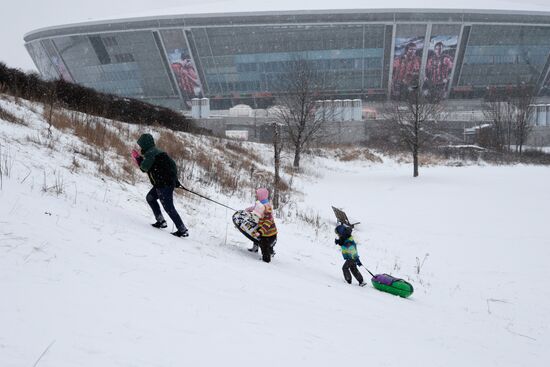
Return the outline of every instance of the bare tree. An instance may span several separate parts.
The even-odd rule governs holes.
[[[278,209],[280,201],[279,199],[280,175],[280,171],[281,153],[283,146],[281,135],[281,125],[274,121],[273,126],[273,137],[274,159],[274,185],[272,202],[275,209]]]
[[[515,112],[513,127],[514,127],[514,134],[516,151],[520,156],[523,150],[523,146],[527,139],[532,129],[531,121],[533,116],[534,110],[532,106],[535,101],[535,90],[532,85],[523,84],[516,87],[516,95],[512,98],[512,102]]]
[[[523,146],[529,135],[532,129],[531,121],[534,113],[533,105],[535,101],[535,90],[532,84],[522,83],[511,89],[490,93],[488,100],[484,106],[484,113],[487,120],[490,121],[494,131],[494,147],[500,150],[505,146],[509,152],[513,143],[517,154],[521,155],[523,150]]]
[[[296,60],[288,62],[288,68],[286,73],[282,74],[277,84],[278,94],[276,101],[278,107],[275,111],[275,119],[277,123],[283,124],[286,128],[287,137],[294,149],[294,156],[293,167],[299,168],[301,154],[305,146],[319,134],[325,121],[329,120],[325,114],[316,113],[316,102],[323,93],[331,89],[330,77],[315,69],[309,60]]]
[[[510,102],[509,97],[491,97],[483,106],[483,113],[485,118],[491,126],[493,131],[489,144],[497,150],[502,151],[505,147],[509,150],[511,142],[512,127],[514,118],[514,110],[513,106]]]
[[[433,138],[436,124],[440,118],[443,111],[443,106],[439,97],[435,96],[429,96],[422,92],[422,87],[415,86],[408,88],[408,93],[404,93],[399,100],[392,101],[388,102],[382,116],[399,132],[402,142],[412,155],[413,161],[413,178],[419,175],[418,168],[419,164],[418,159],[419,152],[423,149],[426,143]]]
[[[58,85],[55,81],[45,96],[44,109],[45,118],[48,123],[48,137],[52,137],[52,122],[53,114],[55,110],[57,102],[57,85]]]

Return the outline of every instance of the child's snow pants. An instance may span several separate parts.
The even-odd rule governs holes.
[[[352,283],[352,273],[355,278],[360,284],[363,283],[363,277],[357,268],[357,266],[355,260],[351,259],[347,259],[344,264],[342,268],[345,280],[350,284]]]

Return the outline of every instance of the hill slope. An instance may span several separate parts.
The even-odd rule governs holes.
[[[81,142],[74,136],[60,132],[54,148],[37,143],[35,137],[48,127],[35,107],[1,100],[1,107],[26,121],[27,126],[0,120],[2,183],[0,194],[0,366],[168,366],[183,365],[216,366],[286,365],[327,366],[351,364],[427,366],[546,366],[550,361],[546,348],[550,341],[550,292],[544,285],[550,261],[550,231],[545,213],[550,197],[547,186],[550,176],[548,168],[523,166],[507,167],[478,166],[457,168],[443,167],[424,168],[420,179],[409,178],[410,167],[393,163],[373,164],[306,158],[305,171],[317,174],[296,176],[293,183],[304,195],[287,205],[278,221],[280,232],[275,260],[267,265],[245,249],[250,245],[230,224],[231,212],[195,197],[179,196],[175,202],[192,234],[188,239],[178,239],[148,226],[152,218],[144,198],[149,186],[141,175],[133,185],[98,174],[94,163],[81,160],[76,171],[70,149]],[[354,220],[361,222],[354,235],[363,261],[374,273],[389,272],[412,281],[416,294],[406,300],[378,292],[371,287],[348,286],[342,279],[340,250],[333,244],[333,216],[329,205],[342,206]],[[247,207],[246,196],[228,196],[208,186],[203,192],[236,208]],[[314,221],[319,212],[319,225],[310,227],[305,221]],[[268,155],[267,149],[256,145],[259,154]],[[192,182],[200,190],[201,182]]]

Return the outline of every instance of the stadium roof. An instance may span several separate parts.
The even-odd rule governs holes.
[[[37,38],[54,36],[59,30],[61,33],[74,32],[84,26],[89,31],[94,27],[96,32],[105,27],[115,30],[121,27],[126,23],[134,23],[139,22],[145,26],[150,26],[158,21],[170,19],[178,19],[195,20],[187,25],[205,25],[212,21],[217,24],[222,18],[226,19],[219,24],[236,24],[241,23],[239,17],[255,17],[261,23],[261,17],[277,17],[279,22],[293,22],[293,17],[298,15],[303,22],[307,18],[312,19],[316,16],[326,22],[333,13],[346,17],[348,21],[391,20],[381,18],[375,14],[397,13],[402,14],[412,14],[396,20],[421,21],[417,15],[423,13],[444,16],[440,20],[448,20],[446,14],[481,14],[481,17],[477,16],[462,19],[469,21],[484,21],[486,17],[494,22],[502,21],[507,22],[548,24],[550,17],[550,5],[531,5],[523,8],[528,10],[505,10],[501,9],[508,4],[516,4],[515,2],[499,1],[500,7],[493,9],[481,9],[482,5],[492,4],[496,0],[478,0],[479,9],[445,8],[438,7],[426,8],[414,8],[410,7],[396,8],[384,8],[375,5],[369,8],[364,7],[331,9],[321,9],[329,3],[321,1],[315,1],[316,7],[307,10],[299,9],[307,6],[308,0],[292,6],[290,0],[281,0],[278,5],[261,4],[248,0],[236,0],[232,1],[220,0],[181,8],[161,9],[144,13],[125,14],[124,18],[115,18],[53,26],[33,30],[24,35],[24,39],[28,42]],[[355,0],[339,0],[337,5],[358,5],[363,2]],[[403,0],[388,0],[388,4],[403,3]],[[288,2],[288,10],[267,10],[270,9],[281,9]],[[438,5],[444,4],[448,0],[437,0]],[[465,0],[460,4],[469,4],[474,0]],[[426,0],[424,6],[431,4],[434,0]],[[548,0],[524,0],[537,2]],[[174,23],[170,26],[179,26],[183,25]],[[170,22],[161,21],[166,25]],[[244,8],[248,11],[238,11]],[[517,4],[516,8],[522,7]]]
[[[424,0],[419,2],[412,0],[387,0],[383,1],[363,0],[303,0],[299,1],[293,0],[261,1],[254,0],[204,0],[193,2],[186,1],[185,6],[172,7],[133,13],[130,11],[124,15],[128,17],[169,15],[180,14],[189,14],[241,12],[291,11],[355,9],[436,9],[501,10],[530,11],[550,11],[550,1],[546,0],[431,0]]]

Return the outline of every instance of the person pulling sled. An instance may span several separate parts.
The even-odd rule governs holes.
[[[363,277],[357,267],[362,265],[357,250],[357,245],[352,236],[352,227],[343,224],[339,224],[335,229],[335,233],[339,236],[335,240],[335,244],[341,246],[342,255],[345,261],[342,268],[343,274],[345,279],[348,284],[352,284],[352,274],[361,286],[365,285]]]
[[[147,174],[153,187],[146,196],[147,202],[151,208],[155,217],[156,222],[151,225],[156,228],[166,228],[167,224],[162,214],[158,201],[160,201],[164,209],[174,223],[177,230],[171,234],[177,237],[187,237],[189,233],[180,216],[174,206],[173,199],[173,193],[175,188],[181,186],[178,180],[176,162],[165,152],[156,147],[153,136],[147,133],[141,135],[137,143],[141,149],[141,155],[136,149],[132,150],[132,157],[139,168]]]

